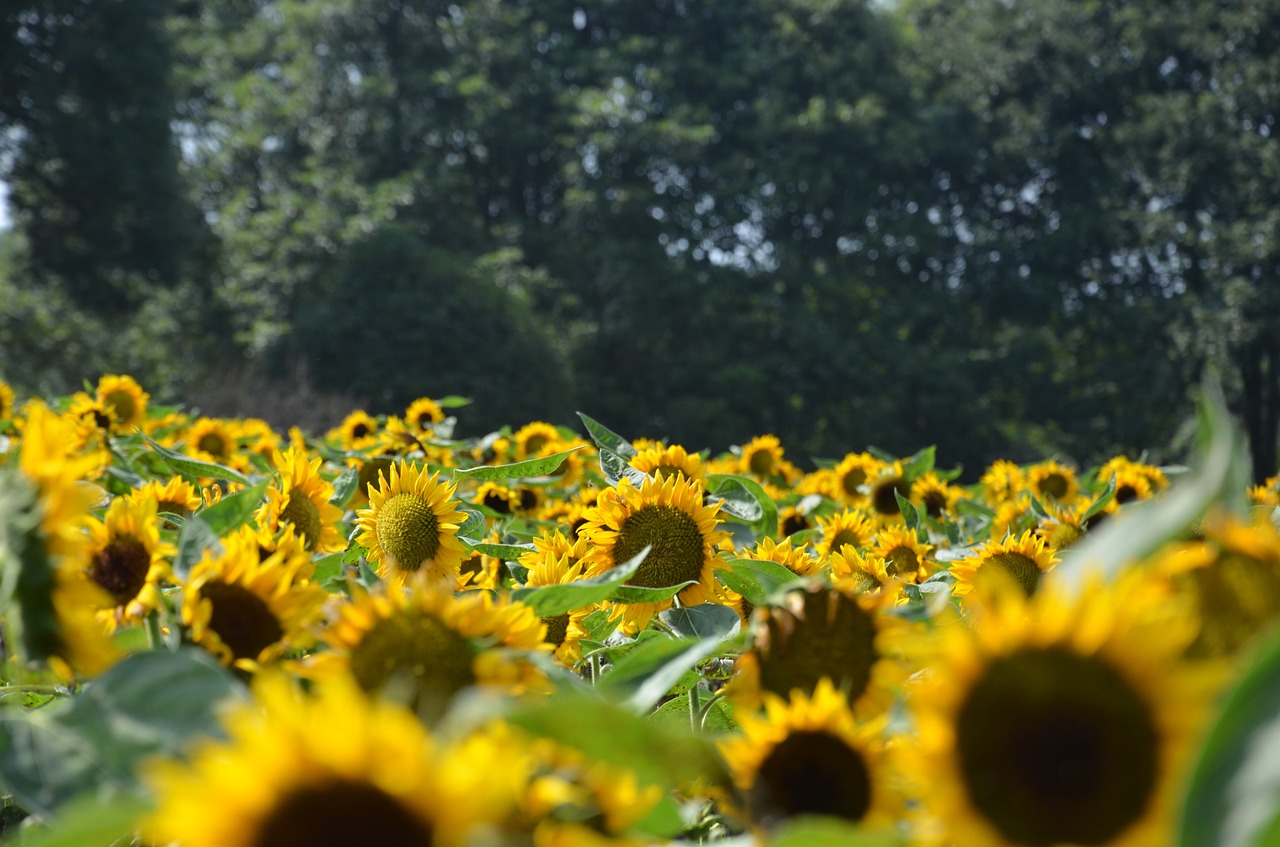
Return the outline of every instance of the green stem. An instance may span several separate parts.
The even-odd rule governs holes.
[[[696,683],[689,691],[688,695],[691,726],[691,730],[696,734],[699,734],[701,729],[701,713],[699,689]]]
[[[146,628],[149,645],[152,650],[157,650],[164,646],[163,634],[158,612],[151,612],[146,619]]]

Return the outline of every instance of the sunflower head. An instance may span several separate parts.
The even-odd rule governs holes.
[[[109,625],[114,626],[126,620],[138,620],[150,610],[157,608],[160,601],[159,585],[169,574],[168,559],[177,551],[172,544],[161,540],[156,500],[149,498],[135,499],[117,498],[111,504],[102,520],[90,519],[89,530],[91,540],[87,576],[111,597],[112,603],[107,615]]]
[[[455,483],[440,480],[438,474],[428,475],[415,465],[402,460],[392,466],[388,476],[380,476],[378,486],[369,488],[370,508],[357,511],[358,543],[367,547],[369,560],[377,564],[379,574],[384,578],[404,584],[415,574],[421,572],[436,580],[453,581],[465,554],[462,544],[457,537],[457,530],[465,518],[454,498]]]
[[[833,470],[833,484],[831,493],[834,498],[849,504],[860,504],[865,502],[866,498],[863,487],[879,474],[885,463],[871,454],[866,452],[847,454]]]
[[[692,481],[705,485],[706,475],[701,456],[696,453],[689,453],[682,445],[655,445],[639,452],[629,460],[629,464],[647,475],[656,476],[660,474],[667,476],[679,474]]]
[[[876,517],[882,521],[890,521],[900,517],[900,508],[897,497],[909,498],[911,491],[911,482],[905,477],[901,463],[896,461],[886,466],[868,483],[869,489],[868,500],[869,508]]]
[[[1026,488],[1026,474],[1020,466],[1006,459],[999,459],[990,465],[980,479],[979,483],[985,491],[987,500],[994,505],[1014,500]]]
[[[482,482],[471,496],[470,501],[475,504],[482,505],[497,514],[502,516],[511,515],[520,508],[521,499],[518,491],[497,481],[490,480]]]
[[[935,471],[929,471],[912,482],[911,499],[914,503],[920,504],[927,515],[937,520],[953,514],[957,503],[964,495],[964,490],[942,479]]]
[[[817,550],[820,558],[828,558],[847,546],[859,549],[866,547],[875,532],[875,520],[860,510],[845,510],[826,517],[817,518],[818,527],[821,531],[821,538]]]
[[[555,426],[547,422],[535,421],[522,426],[511,438],[514,443],[516,458],[521,460],[537,456],[550,443],[561,440],[561,434]]]
[[[405,422],[411,427],[421,432],[428,432],[436,425],[444,421],[445,415],[443,408],[432,398],[423,396],[415,400],[407,407],[404,417]]]
[[[954,589],[955,596],[968,597],[976,588],[999,582],[1015,586],[1026,596],[1033,596],[1040,587],[1042,576],[1056,564],[1057,558],[1053,551],[1047,548],[1044,541],[1028,530],[1018,537],[1011,536],[1000,542],[987,541],[968,557],[953,564],[949,572],[957,579]]]
[[[741,558],[773,562],[782,565],[797,575],[808,576],[818,573],[821,569],[821,560],[816,557],[805,547],[794,547],[790,538],[784,538],[779,543],[766,536],[757,541],[754,546],[741,552]]]
[[[919,541],[914,530],[907,528],[905,524],[886,527],[877,532],[871,551],[883,559],[888,576],[915,583],[928,577],[930,572],[929,555],[934,546]]]
[[[784,458],[784,450],[778,437],[770,433],[755,438],[743,447],[736,471],[760,480],[787,479],[795,474],[795,469]]]
[[[283,453],[275,453],[274,464],[279,476],[279,483],[268,488],[266,501],[254,515],[259,525],[272,534],[291,524],[299,537],[305,539],[308,549],[320,553],[334,552],[344,547],[344,538],[337,525],[342,515],[341,509],[329,502],[333,494],[333,485],[321,477],[319,471],[322,461],[319,457],[309,460],[305,449],[292,445]]]
[[[111,420],[111,430],[119,432],[127,432],[142,425],[147,416],[147,406],[150,396],[130,375],[104,375],[98,382],[96,390],[96,399],[107,412]]]
[[[11,386],[0,378],[0,421],[7,421],[13,418],[15,408],[15,393]]]
[[[1049,460],[1032,466],[1027,471],[1027,488],[1040,500],[1070,501],[1079,490],[1079,484],[1074,470],[1069,466],[1053,460]]]
[[[379,431],[378,421],[365,410],[358,409],[349,413],[336,428],[329,433],[329,437],[339,442],[343,448],[349,450],[358,449],[367,444],[376,436]]]

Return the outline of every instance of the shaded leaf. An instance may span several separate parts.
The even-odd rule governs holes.
[[[576,413],[583,422],[589,435],[599,448],[610,451],[626,459],[630,459],[638,454],[631,442],[580,411]]]
[[[483,466],[462,470],[452,470],[453,478],[465,478],[487,480],[537,477],[550,475],[558,469],[569,455],[583,448],[579,446],[562,452],[543,457],[529,459],[514,463],[492,466]]]
[[[168,449],[143,434],[142,437],[168,467],[176,474],[193,479],[208,478],[234,481],[245,485],[249,485],[249,479],[239,472],[225,466],[195,459]]]

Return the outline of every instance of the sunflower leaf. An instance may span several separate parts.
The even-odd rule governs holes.
[[[697,580],[690,580],[672,586],[654,587],[644,587],[625,585],[618,586],[608,598],[612,602],[625,605],[634,604],[653,604],[660,603],[674,596],[687,588],[698,584]]]
[[[758,537],[776,538],[778,530],[778,512],[776,504],[758,483],[751,479],[738,475],[713,475],[708,476],[707,490],[711,500],[721,502],[723,511],[729,516],[750,526]]]
[[[1102,511],[1114,498],[1117,485],[1114,473],[1110,478],[1105,489],[1093,502],[1083,514],[1080,519],[1082,526]]]
[[[333,494],[329,500],[331,504],[344,509],[355,495],[359,482],[359,470],[353,466],[345,470],[333,480]]]
[[[142,799],[123,799],[103,796],[100,791],[88,791],[85,795],[72,799],[61,807],[55,821],[46,826],[24,831],[16,843],[22,847],[103,847],[126,842],[120,841],[135,831],[139,819],[148,811],[150,804]]]
[[[513,560],[526,553],[537,549],[531,544],[509,544],[485,542],[481,542],[467,545],[475,552],[505,560],[509,559]]]
[[[592,418],[581,412],[577,412],[592,439],[601,450],[608,450],[626,459],[630,459],[638,454],[631,442]]]
[[[678,636],[704,639],[709,638],[723,639],[732,636],[740,629],[741,621],[735,611],[726,606],[714,603],[706,603],[698,606],[674,608],[659,613],[659,619],[664,623]]]
[[[192,516],[184,522],[178,536],[177,552],[173,562],[173,573],[178,580],[186,580],[192,567],[199,561],[207,549],[221,550],[221,538],[200,516]]]
[[[458,527],[457,536],[466,545],[473,546],[488,533],[487,521],[483,513],[475,509],[464,506],[458,506],[459,510],[466,514],[466,520]]]
[[[616,486],[623,477],[629,480],[635,487],[639,488],[650,478],[641,471],[631,466],[623,456],[611,450],[604,448],[599,448],[599,460],[602,473],[609,485]]]
[[[564,614],[614,597],[626,580],[636,573],[651,549],[651,545],[647,545],[638,554],[622,564],[594,577],[557,585],[518,589],[512,592],[512,598],[531,606],[538,615],[547,617]],[[685,586],[678,586],[677,591]]]
[[[936,446],[930,445],[917,452],[903,463],[903,477],[906,481],[911,482],[934,469],[935,464]]]
[[[556,471],[570,454],[584,448],[580,445],[568,450],[546,456],[503,465],[483,465],[468,469],[452,470],[452,476],[457,479],[468,479],[491,480],[548,476]]]
[[[716,571],[717,578],[724,584],[756,606],[765,606],[774,604],[779,596],[789,590],[800,586],[804,579],[784,566],[775,562],[746,559],[734,559],[730,561],[730,569]]]
[[[220,537],[248,522],[261,503],[269,482],[264,480],[252,487],[225,497],[196,513],[215,535]]]
[[[919,538],[925,530],[920,513],[913,503],[894,488],[893,492],[901,514],[907,527]]]
[[[144,434],[142,437],[151,448],[174,473],[193,479],[208,478],[234,481],[244,485],[249,485],[249,479],[239,472],[225,466],[195,459],[165,448]]]
[[[849,821],[832,817],[816,816],[800,816],[781,823],[769,840],[770,847],[900,847],[907,843],[902,836],[887,832],[869,831]]]

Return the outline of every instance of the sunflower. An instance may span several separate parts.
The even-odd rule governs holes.
[[[899,495],[905,499],[909,497],[911,492],[911,482],[905,478],[901,463],[896,461],[886,466],[868,483],[869,495],[869,506],[873,514],[882,521],[890,521],[900,518],[900,507],[897,499]]]
[[[799,503],[793,505],[785,506],[779,510],[779,536],[789,537],[801,532],[814,528],[813,521],[809,518],[810,510]]]
[[[877,532],[870,552],[882,557],[889,576],[899,578],[907,582],[916,583],[928,577],[930,573],[927,559],[934,546],[919,541],[915,532],[904,525],[897,525],[884,528]]]
[[[663,445],[659,444],[640,451],[627,462],[630,466],[649,476],[681,474],[690,480],[705,485],[706,479],[706,472],[702,462],[702,456],[696,453],[690,453],[681,445]]]
[[[15,410],[15,393],[11,386],[0,378],[0,421],[7,421],[12,418]]]
[[[310,674],[324,678],[349,672],[363,690],[373,695],[385,693],[402,699],[421,715],[433,722],[443,715],[455,695],[469,687],[479,685],[517,693],[542,682],[536,667],[496,647],[521,651],[550,652],[553,648],[545,642],[545,626],[528,606],[494,599],[488,592],[469,592],[455,597],[450,586],[418,577],[405,586],[383,583],[371,591],[353,584],[350,600],[337,607],[335,618],[320,638],[331,649],[310,659]]]
[[[254,702],[239,703],[223,718],[227,739],[205,742],[185,761],[167,760],[151,762],[143,774],[157,798],[156,809],[142,825],[146,843],[207,847],[292,847],[376,843],[382,847],[460,847],[477,821],[466,816],[485,803],[463,793],[478,788],[463,761],[447,761],[445,754],[413,715],[395,704],[367,699],[349,680],[337,679],[321,686],[314,697],[304,697],[286,677],[271,675],[254,683]]]
[[[568,452],[559,466],[547,475],[560,487],[576,486],[583,478],[588,465],[598,460],[598,452],[593,444],[578,438],[556,439],[545,443],[538,452],[528,458],[540,458]]]
[[[338,442],[347,450],[359,449],[369,439],[377,434],[379,427],[377,420],[364,410],[358,409],[348,414],[336,428],[328,433],[329,438]]]
[[[834,486],[831,494],[836,498],[850,504],[861,504],[867,499],[863,486],[876,477],[884,466],[885,462],[866,452],[847,454],[832,471]]]
[[[274,454],[273,463],[279,475],[279,483],[268,487],[265,501],[255,513],[255,519],[260,527],[273,534],[286,525],[294,526],[299,536],[305,539],[309,550],[321,553],[330,553],[345,547],[345,540],[337,525],[342,516],[342,510],[329,502],[335,489],[318,474],[322,461],[319,457],[309,461],[305,450],[291,445],[284,453]]]
[[[104,438],[111,433],[114,423],[111,411],[104,403],[95,397],[84,392],[76,392],[72,396],[65,415],[81,424],[79,443],[83,444],[95,437]]]
[[[787,477],[794,470],[784,458],[784,450],[778,437],[771,434],[766,434],[755,438],[742,448],[738,464],[737,472],[762,480]]]
[[[390,468],[389,476],[380,476],[377,487],[369,486],[370,508],[357,511],[358,543],[367,547],[369,561],[376,563],[383,579],[393,579],[402,584],[414,574],[422,571],[430,574],[432,579],[453,582],[466,551],[457,537],[457,530],[465,518],[454,498],[455,483],[441,481],[436,473],[428,476],[414,464],[401,460]]]
[[[111,430],[118,432],[128,432],[136,427],[140,427],[147,418],[147,406],[150,396],[136,381],[133,377],[126,375],[103,375],[96,386],[96,399],[107,411],[111,419]]]
[[[921,677],[908,702],[916,721],[907,762],[928,789],[921,798],[930,818],[945,832],[948,843],[988,847],[1023,845],[1095,845],[1126,847],[1170,843],[1182,766],[1215,690],[1176,661],[1194,631],[1193,618],[1143,589],[1139,580],[1127,579],[1113,587],[1095,583],[1070,600],[1049,586],[1027,601],[1019,591],[1001,591],[1000,602],[982,610],[980,627],[942,627],[931,674]]]
[[[584,570],[586,563],[570,549],[565,550],[547,549],[543,551],[533,551],[535,555],[522,556],[520,561],[529,568],[525,586],[529,588],[569,584],[585,578]],[[541,619],[546,628],[545,641],[554,649],[556,661],[567,667],[573,668],[583,657],[579,641],[587,636],[583,621],[595,609],[597,604],[591,604],[559,615],[545,617]]]
[[[987,541],[969,556],[952,564],[950,572],[956,579],[954,594],[959,597],[968,597],[975,589],[997,581],[1014,584],[1028,597],[1034,595],[1040,586],[1042,576],[1059,561],[1053,551],[1047,548],[1043,539],[1036,537],[1030,529],[1020,536],[1007,538],[1001,542]]]
[[[860,549],[867,545],[875,532],[875,521],[861,510],[845,510],[824,518],[816,518],[822,535],[817,550],[820,558],[825,559],[839,552],[845,545]]]
[[[238,432],[233,422],[215,418],[201,417],[191,424],[186,433],[185,441],[187,453],[197,459],[239,469],[237,465],[239,459],[237,442]]]
[[[758,540],[754,546],[741,552],[741,558],[760,561],[768,561],[780,564],[799,576],[810,576],[820,572],[822,564],[821,560],[812,555],[806,547],[794,547],[791,538],[784,538],[779,543],[766,536]]]
[[[484,506],[499,515],[510,515],[520,507],[520,495],[517,490],[504,485],[499,481],[489,480],[481,483],[469,498],[471,503]]]
[[[244,418],[239,421],[239,428],[240,438],[246,441],[244,449],[270,462],[282,443],[282,438],[265,420],[258,418]]]
[[[411,427],[421,432],[428,432],[436,425],[444,421],[445,413],[441,406],[433,399],[429,397],[422,397],[415,400],[407,407],[404,417],[405,422]]]
[[[1261,485],[1252,486],[1249,490],[1248,495],[1250,501],[1253,505],[1268,508],[1274,508],[1280,505],[1280,475],[1267,478]]]
[[[1014,500],[1026,488],[1026,475],[1022,468],[1009,460],[999,459],[992,463],[980,478],[979,483],[985,491],[988,502],[994,505]]]
[[[1130,460],[1122,454],[1109,460],[1100,467],[1096,475],[1096,479],[1104,481],[1110,478],[1114,474],[1126,473],[1144,478],[1153,493],[1158,493],[1166,489],[1169,483],[1166,474],[1158,467],[1144,463]]]
[[[535,421],[527,424],[515,432],[512,438],[515,448],[515,455],[518,460],[531,458],[540,454],[544,447],[550,443],[563,440],[559,430],[552,424],[539,421]]]
[[[183,584],[182,621],[190,629],[192,639],[224,663],[250,672],[270,663],[290,651],[309,646],[313,640],[309,628],[318,621],[328,596],[324,589],[308,580],[313,567],[308,555],[294,547],[285,547],[263,558],[254,532],[232,534],[223,540],[223,550],[206,550]]]
[[[454,589],[458,591],[471,590],[481,590],[496,591],[502,585],[506,569],[502,558],[474,552],[460,562]],[[499,543],[500,539],[494,534],[486,540],[491,543]]]
[[[111,503],[102,521],[90,518],[88,527],[90,536],[89,563],[86,575],[110,596],[111,602],[105,609],[105,617],[111,629],[126,621],[139,621],[148,611],[156,609],[161,601],[159,585],[169,574],[169,559],[177,550],[171,543],[161,541],[156,501],[151,498],[134,499],[118,498]]]
[[[893,578],[888,571],[888,564],[883,556],[874,553],[864,554],[849,546],[845,546],[838,552],[832,555],[828,561],[833,580],[855,593],[876,592],[889,585]]]
[[[1115,483],[1114,503],[1122,505],[1132,502],[1151,498],[1155,493],[1148,477],[1132,467],[1125,467],[1114,472],[1113,476]]]
[[[1070,501],[1079,490],[1079,485],[1075,472],[1071,467],[1053,460],[1049,460],[1031,466],[1027,471],[1027,487],[1038,499],[1047,500]]]
[[[712,601],[715,590],[714,570],[723,568],[715,548],[729,534],[718,529],[720,504],[704,505],[701,487],[678,475],[647,480],[637,489],[626,478],[600,496],[598,505],[586,513],[586,524],[579,530],[590,546],[588,569],[604,571],[621,565],[650,547],[649,554],[626,584],[639,587],[658,588],[696,581],[676,595],[685,606]],[[616,607],[615,616],[623,618],[623,626],[632,631],[645,628],[652,616],[674,605],[672,599]]]
[[[1046,507],[1050,518],[1042,519],[1034,531],[1037,536],[1042,539],[1050,550],[1061,552],[1080,540],[1090,528],[1082,518],[1091,505],[1091,501],[1079,497],[1074,502],[1067,504],[1050,502]],[[1087,523],[1091,525],[1097,516]]]
[[[744,734],[719,742],[720,750],[744,801],[745,816],[756,826],[767,828],[800,814],[834,816],[869,828],[892,827],[902,804],[892,784],[891,763],[880,737],[883,727],[880,722],[859,725],[847,702],[828,678],[820,679],[811,696],[800,690],[792,691],[789,701],[770,693],[764,697],[765,715],[744,714],[739,721]]]
[[[794,689],[812,695],[823,677],[832,677],[837,688],[846,695],[859,715],[868,717],[880,714],[892,701],[894,688],[904,676],[892,653],[890,628],[897,629],[898,621],[880,613],[889,598],[880,594],[858,593],[845,583],[827,587],[816,585],[789,594],[781,606],[756,610],[760,625],[753,645],[739,656],[734,678],[726,688],[726,694],[737,707],[746,710],[759,708],[766,693],[787,697]]]
[[[944,480],[934,471],[929,471],[912,482],[910,499],[923,507],[924,512],[931,518],[940,519],[946,516],[953,516],[957,502],[965,496],[964,490]]]

